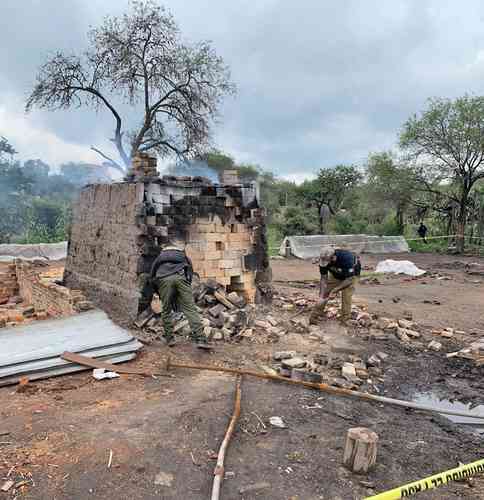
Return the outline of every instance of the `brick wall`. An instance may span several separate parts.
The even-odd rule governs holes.
[[[136,226],[136,215],[143,212],[144,185],[139,183],[115,183],[88,186],[82,190],[80,197],[74,208],[74,216],[68,249],[64,279],[67,286],[82,289],[93,302],[107,311],[120,318],[132,317],[137,314],[139,297],[138,268],[140,256],[140,250],[136,243],[142,231]]]
[[[254,302],[256,292],[254,271],[246,268],[245,257],[251,253],[254,245],[254,234],[248,226],[240,223],[224,224],[219,216],[215,215],[211,218],[197,218],[194,223],[187,227],[188,234],[186,251],[192,261],[194,269],[199,275],[201,279],[213,279],[226,287],[228,291],[241,291],[249,302]]]
[[[19,286],[19,293],[25,303],[33,306],[36,311],[44,311],[51,316],[63,316],[72,314],[76,312],[75,304],[78,300],[82,300],[84,296],[55,283],[52,278],[43,276],[42,273],[43,268],[29,262],[18,260],[16,262],[16,273]]]
[[[8,262],[0,262],[0,304],[5,304],[12,297],[18,295],[18,284],[16,276],[15,264]]]

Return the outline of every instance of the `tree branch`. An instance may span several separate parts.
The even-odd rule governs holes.
[[[125,173],[125,169],[121,166],[114,160],[98,149],[93,146],[92,145],[90,149],[98,154],[106,160],[107,160],[112,167],[123,173]]]

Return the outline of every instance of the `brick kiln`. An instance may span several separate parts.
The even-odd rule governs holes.
[[[157,176],[156,171],[156,160],[142,154],[133,160],[133,168],[124,182],[90,185],[84,188],[75,207],[64,278],[67,286],[84,290],[90,299],[121,322],[132,322],[147,305],[149,300],[147,280],[151,266],[161,247],[171,237],[181,238],[187,242],[187,253],[202,281],[213,278],[229,292],[234,291],[242,294],[250,303],[257,300],[259,286],[271,279],[265,232],[264,211],[259,205],[256,184],[214,184],[202,177]],[[230,181],[237,180],[230,174]]]

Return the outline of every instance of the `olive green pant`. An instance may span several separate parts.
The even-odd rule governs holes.
[[[355,278],[353,278],[353,284],[345,288],[341,292],[341,314],[340,316],[342,321],[346,321],[351,319],[352,305],[352,297],[354,292]],[[310,320],[315,321],[323,316],[327,303],[323,302],[324,303],[316,304],[312,310]],[[342,283],[342,280],[337,279],[330,273],[328,273],[326,292],[328,294],[335,288]]]
[[[162,308],[161,313],[165,338],[169,340],[173,337],[173,325],[171,319],[172,304],[176,303],[185,316],[189,323],[191,330],[191,338],[196,341],[201,341],[205,340],[203,333],[203,326],[200,315],[194,302],[191,286],[182,274],[175,274],[159,280],[159,295]]]

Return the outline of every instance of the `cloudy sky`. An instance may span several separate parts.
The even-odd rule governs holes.
[[[297,2],[286,0],[165,0],[164,4],[173,12],[187,40],[210,39],[232,69],[232,76],[238,87],[238,97],[227,100],[222,111],[222,123],[214,131],[215,145],[240,161],[256,163],[286,178],[300,180],[320,169],[340,163],[362,163],[369,152],[395,147],[400,126],[408,116],[424,107],[426,99],[431,96],[454,97],[465,93],[484,94],[484,2],[477,0],[304,0]],[[0,61],[0,135],[6,135],[21,154],[21,158],[40,158],[54,165],[70,160],[98,160],[89,150],[90,144],[108,149],[113,127],[108,114],[89,111],[52,112],[36,111],[25,115],[23,110],[25,99],[31,89],[39,64],[54,50],[74,51],[85,45],[87,28],[99,23],[104,15],[126,10],[127,0],[0,0]]]

